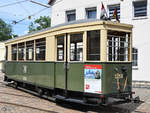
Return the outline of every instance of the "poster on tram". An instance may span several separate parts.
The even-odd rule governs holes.
[[[84,92],[91,93],[96,93],[101,94],[102,93],[101,88],[101,83],[102,79],[101,81],[102,77],[102,65],[84,65]]]

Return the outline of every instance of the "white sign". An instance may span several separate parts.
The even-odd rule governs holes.
[[[101,84],[102,70],[102,65],[84,65],[84,92],[92,93],[96,93],[101,94],[102,92]]]

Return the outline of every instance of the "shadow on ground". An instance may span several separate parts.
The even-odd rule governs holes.
[[[132,102],[123,104],[115,105],[111,105],[103,106],[105,105],[97,106],[90,106],[78,104],[74,103],[66,102],[57,103],[58,106],[59,104],[59,106],[71,109],[77,110],[82,112],[86,112],[90,113],[91,110],[91,112],[104,113],[133,113],[131,112],[138,113],[146,113],[144,112],[140,112],[137,110],[135,109],[138,107],[143,103],[145,102],[141,101],[137,103]]]

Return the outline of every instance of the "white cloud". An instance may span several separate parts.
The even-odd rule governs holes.
[[[24,36],[26,34],[28,34],[29,30],[25,30],[24,32]]]

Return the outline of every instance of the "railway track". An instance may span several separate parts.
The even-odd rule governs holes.
[[[55,111],[51,111],[47,109],[43,109],[39,107],[34,107],[29,105],[17,103],[15,102],[9,102],[6,100],[0,99],[0,104],[4,105],[2,106],[4,107],[0,106],[3,108],[0,109],[0,113],[3,112],[5,113],[6,112],[10,111],[10,108],[8,107],[12,106],[17,107],[21,107],[26,109],[26,108],[34,110],[38,110],[39,112],[46,113],[57,113]],[[19,94],[7,92],[5,90],[3,91],[4,90],[0,91],[0,96],[3,95],[7,96],[5,97],[13,96],[10,98],[14,98],[21,97],[24,99],[26,98],[31,99],[29,98],[34,99],[40,99],[37,97],[25,95],[18,93]],[[3,88],[7,88],[9,92],[9,89],[15,90],[13,89],[15,88],[11,88],[13,87],[6,84],[5,83],[0,81],[0,87]],[[12,91],[14,92],[16,91]]]
[[[34,107],[21,104],[14,103],[2,101],[0,101],[1,104],[12,105],[17,107],[21,107],[28,108],[41,111],[43,112],[52,113],[57,113],[57,112],[44,109]]]
[[[0,94],[4,94],[9,95],[17,96],[29,98],[33,98],[37,99],[38,97],[29,96],[25,95],[16,94],[12,93],[2,92],[0,90]]]
[[[86,106],[78,104],[70,103],[66,102],[68,103],[63,102],[60,104],[58,103],[57,105],[70,109],[76,109],[78,111],[86,112],[90,111],[94,111],[98,112],[100,108],[102,111],[108,111],[108,109],[111,109],[112,111],[116,111],[116,107],[114,110],[114,107],[110,107],[100,106],[96,108],[92,106]],[[20,104],[14,102],[2,101],[0,99],[0,103],[3,104],[10,105],[14,106],[19,107],[27,108],[41,111],[41,112],[56,113],[53,111],[51,111],[44,109],[39,108],[26,105],[22,104],[18,103]],[[2,91],[0,91],[0,95],[3,94],[7,95],[6,96],[8,95],[17,97],[20,96],[18,97],[28,98],[35,99],[39,99],[39,97],[28,96],[26,95],[11,93],[6,92]],[[10,87],[12,86],[6,86],[6,88],[7,88],[14,89]],[[20,89],[22,90],[26,92],[24,89]],[[32,94],[34,95],[33,92]],[[121,108],[120,110],[122,110]],[[108,113],[110,113],[109,111]]]
[[[47,110],[49,109],[43,109],[39,107],[34,107],[29,105],[17,103],[15,102],[9,102],[6,100],[4,100],[0,99],[0,104],[4,105],[2,106],[4,107],[0,106],[2,107],[0,111],[0,113],[2,112],[6,113],[5,112],[11,111],[10,110],[10,108],[8,107],[13,106],[13,108],[15,107],[19,108],[17,107],[21,107],[26,109],[29,108],[27,109],[37,110],[42,113],[56,113],[58,112]],[[25,95],[18,93],[20,94],[6,92],[2,91],[0,91],[0,96],[3,95],[7,96],[5,97],[13,96],[10,98],[14,98],[21,97],[24,99],[28,98],[28,99],[32,98],[30,99],[40,99],[37,97]],[[14,89],[8,86],[4,86],[1,84],[0,85],[0,87],[3,87],[9,89],[7,88],[12,89]],[[4,82],[0,82],[0,83],[2,83]],[[13,109],[11,109],[11,110],[15,110]]]

